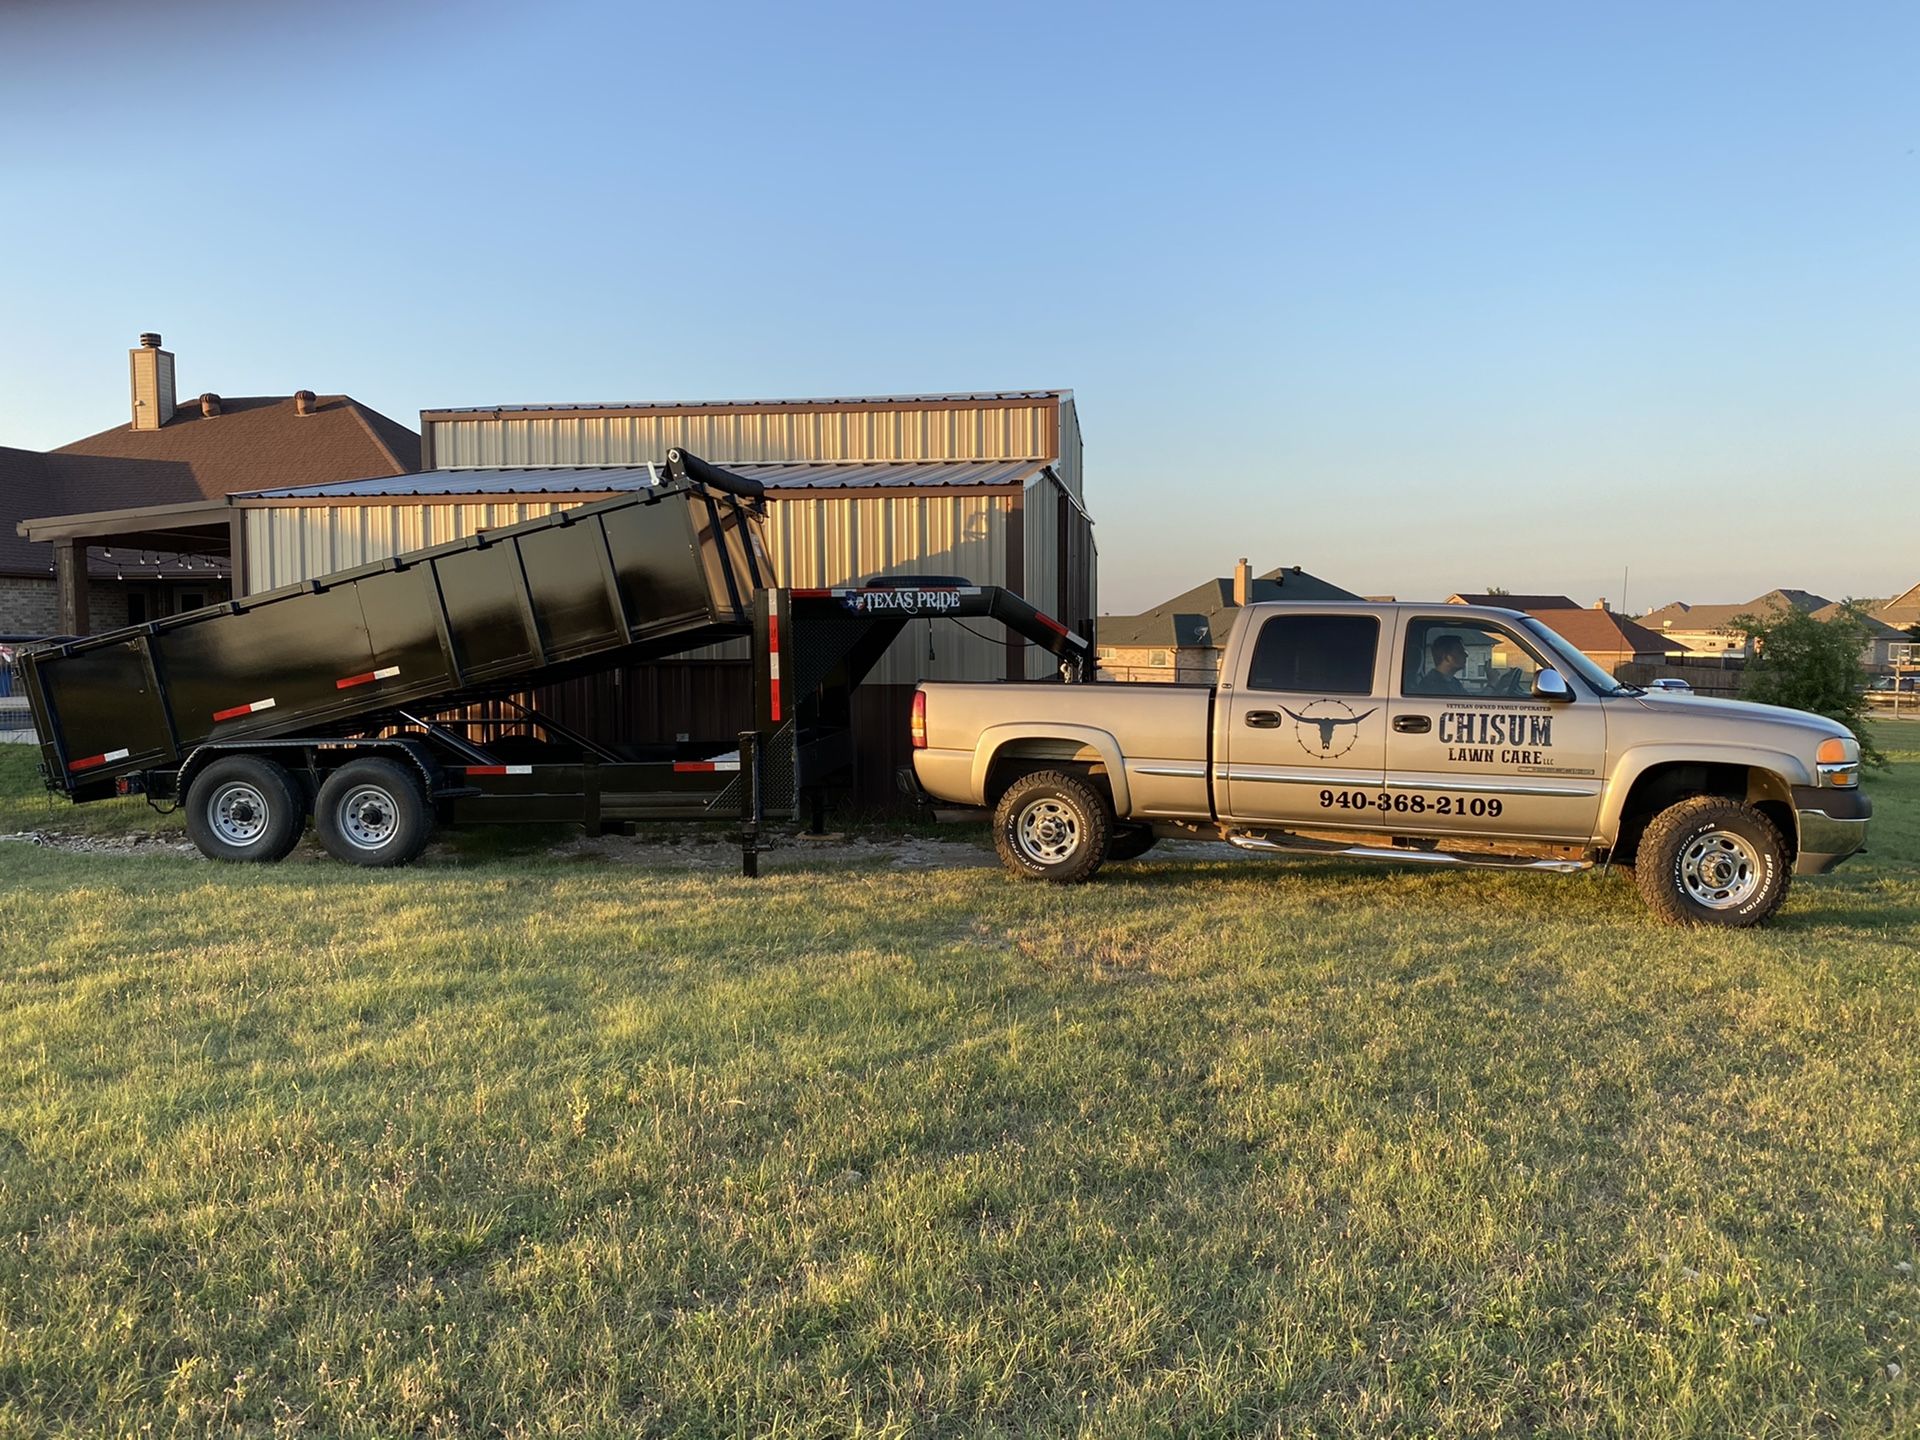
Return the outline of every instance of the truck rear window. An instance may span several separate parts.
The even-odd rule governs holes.
[[[1379,632],[1377,616],[1335,615],[1276,615],[1264,621],[1255,646],[1247,683],[1249,689],[1330,695],[1340,694],[1369,695],[1373,691]]]

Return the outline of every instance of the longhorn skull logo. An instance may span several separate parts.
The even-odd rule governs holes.
[[[1374,714],[1378,706],[1356,715],[1343,701],[1319,700],[1308,705],[1304,714],[1281,705],[1282,711],[1296,722],[1296,739],[1307,752],[1319,758],[1336,758],[1352,748],[1357,739],[1357,728],[1360,722]],[[1342,744],[1335,748],[1337,732],[1342,727],[1352,727]],[[1317,729],[1317,747],[1309,743],[1307,732],[1308,726]],[[1313,713],[1336,706],[1345,714]]]

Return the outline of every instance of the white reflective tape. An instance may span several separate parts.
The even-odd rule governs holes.
[[[373,679],[378,680],[396,677],[400,674],[400,666],[390,666],[372,672]]]
[[[103,757],[103,763],[110,763],[128,758],[131,751],[123,748],[106,753]]]
[[[276,708],[276,699],[271,697],[260,701],[253,702],[248,708],[250,712],[255,713]]]
[[[530,765],[511,765],[504,767],[506,775],[531,775],[534,768]]]
[[[779,679],[781,674],[779,653],[775,651],[769,654],[769,667],[770,678]]]

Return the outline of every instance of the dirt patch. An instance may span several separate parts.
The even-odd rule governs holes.
[[[759,856],[762,873],[827,864],[906,870],[930,870],[980,867],[998,863],[990,849],[967,841],[909,835],[874,835],[832,834],[822,837],[770,836]],[[614,835],[580,836],[556,846],[552,852],[569,858],[664,868],[737,871],[741,859],[738,845],[717,835],[691,834],[680,837],[625,837]]]
[[[880,833],[871,835],[833,834],[822,837],[779,835],[769,837],[759,859],[762,873],[816,865],[850,865],[875,869],[928,870],[981,867],[997,863],[989,848],[966,840]],[[550,845],[517,852],[574,860],[693,871],[739,871],[740,847],[719,833],[691,832],[672,836],[578,835],[557,839]],[[195,845],[178,834],[133,833],[115,836],[88,836],[34,829],[0,836],[0,843],[29,844],[66,853],[100,856],[179,856],[195,860],[203,859]],[[440,842],[430,847],[420,863],[456,866],[476,862],[456,845]],[[310,836],[288,858],[287,863],[333,862]]]

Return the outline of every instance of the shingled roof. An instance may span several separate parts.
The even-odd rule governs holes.
[[[0,447],[0,574],[46,576],[52,571],[52,547],[19,538],[15,526],[24,519],[207,500],[270,485],[302,485],[408,472],[419,468],[420,439],[413,431],[346,395],[319,396],[311,414],[298,414],[293,396],[222,397],[217,415],[206,416],[195,403],[182,406],[165,426],[147,431],[120,425],[45,453]],[[96,555],[91,564],[95,574],[112,574],[116,567]]]
[[[1238,615],[1231,576],[1209,580],[1146,612],[1130,616],[1100,616],[1097,631],[1101,645],[1174,647],[1223,646]],[[1356,601],[1363,598],[1295,567],[1280,567],[1252,579],[1249,602],[1280,601]]]

